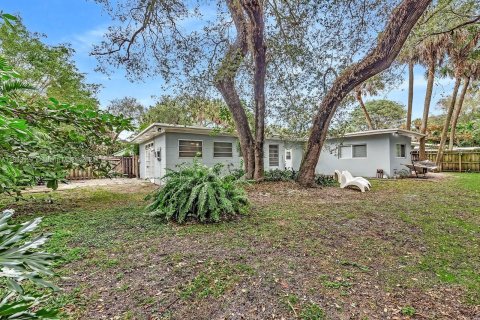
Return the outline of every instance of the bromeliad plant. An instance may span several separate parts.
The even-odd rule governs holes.
[[[55,257],[48,253],[37,250],[43,246],[48,239],[49,235],[42,235],[31,238],[30,234],[37,228],[41,221],[41,217],[21,224],[9,224],[14,210],[5,210],[0,217],[0,277],[3,285],[0,292],[3,294],[0,304],[0,320],[7,319],[58,319],[58,310],[42,308],[40,304],[44,303],[48,296],[45,292],[45,289],[58,290],[56,286],[42,278],[42,276],[52,276],[53,272],[49,269]],[[39,293],[32,294],[25,292],[23,285],[27,282],[29,282],[40,288]]]
[[[182,165],[178,171],[170,170],[163,178],[165,185],[149,197],[155,200],[147,207],[147,211],[159,217],[163,220],[168,221],[172,220],[182,224],[188,219],[193,219],[202,222],[216,222],[220,221],[222,217],[232,216],[239,213],[244,213],[248,206],[248,202],[246,194],[239,181],[232,176],[221,176],[222,164],[217,164],[212,169],[195,161],[190,165]]]

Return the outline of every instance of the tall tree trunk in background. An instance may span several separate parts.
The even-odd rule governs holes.
[[[432,61],[428,67],[428,73],[426,93],[425,98],[423,115],[421,124],[420,133],[426,134],[428,122],[429,111],[433,89],[435,72],[436,65],[436,61]],[[426,148],[425,143],[426,145],[426,137],[420,138],[419,155],[419,160],[426,160]]]
[[[470,77],[464,77],[464,81],[463,88],[460,94],[459,100],[456,107],[451,120],[451,127],[449,143],[449,150],[453,150],[454,141],[455,139],[456,127],[461,110],[463,106],[464,99],[468,89],[469,83],[470,85]]]
[[[374,130],[373,124],[369,114],[366,108],[362,98],[362,93],[360,87],[357,87],[355,91],[356,95],[356,98],[360,105],[364,113],[369,130]]]
[[[264,21],[264,11],[262,3],[257,0],[244,0],[243,5],[250,21],[250,28],[249,28],[252,46],[252,52],[254,63],[254,92],[255,114],[255,161],[254,180],[263,180],[264,174],[264,144],[265,122],[265,87],[266,65],[266,45],[264,39],[265,24]]]
[[[438,149],[436,161],[437,166],[441,167],[443,156],[445,146],[448,133],[449,127],[454,109],[455,107],[456,100],[461,80],[460,76],[457,76],[456,78],[454,87],[452,95],[452,99],[450,105],[448,109],[443,128],[440,143]]]
[[[409,75],[408,99],[407,113],[406,126],[406,130],[411,130],[411,122],[412,116],[413,100],[414,80],[414,65],[413,60],[410,60],[408,65]]]
[[[301,185],[308,186],[313,186],[315,177],[315,168],[318,162],[322,147],[326,138],[329,125],[334,114],[338,106],[345,97],[357,86],[366,80],[375,75],[388,68],[399,53],[411,30],[427,7],[431,2],[431,0],[403,0],[392,12],[388,23],[385,29],[381,34],[376,46],[362,60],[343,71],[335,80],[332,86],[323,99],[320,104],[314,119],[307,146],[302,162],[299,174],[298,181]]]
[[[235,81],[235,77],[242,62],[248,52],[247,34],[248,35],[247,24],[242,6],[235,0],[227,0],[226,2],[234,22],[237,34],[234,43],[231,44],[218,70],[214,80],[216,88],[218,89],[225,101],[231,113],[234,120],[245,164],[246,178],[253,179],[255,168],[255,162],[254,139],[249,125],[247,116],[236,89]]]

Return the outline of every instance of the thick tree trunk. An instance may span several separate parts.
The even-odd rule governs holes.
[[[266,45],[264,39],[264,34],[265,28],[263,4],[256,0],[246,0],[243,5],[250,21],[250,33],[252,45],[252,52],[254,63],[254,92],[255,114],[255,163],[254,180],[263,180],[264,174],[264,143],[265,121],[265,87],[266,65]]]
[[[357,86],[356,93],[356,98],[360,105],[364,113],[366,120],[367,125],[369,129],[370,130],[374,130],[373,124],[369,114],[366,108],[362,98],[362,93],[360,88],[358,87]]]
[[[237,133],[239,138],[240,146],[243,155],[245,170],[245,177],[248,179],[253,179],[255,168],[255,162],[254,141],[245,111],[235,88],[235,83],[233,79],[223,79],[222,81],[216,83],[216,87],[221,93],[231,113],[234,120]]]
[[[215,77],[215,85],[222,95],[231,113],[234,120],[245,164],[246,178],[253,179],[255,169],[254,142],[253,136],[249,125],[247,116],[236,89],[235,82],[235,77],[242,62],[248,51],[247,34],[248,36],[248,28],[243,9],[241,5],[235,0],[227,0],[226,2],[234,22],[237,34],[235,41],[229,48],[219,68]]]
[[[449,142],[449,150],[453,150],[454,141],[455,139],[456,127],[461,110],[463,106],[464,99],[468,89],[468,87],[470,83],[470,77],[464,77],[464,84],[460,95],[459,100],[452,117],[451,124],[451,128]]]
[[[328,127],[333,116],[338,106],[345,97],[350,92],[357,86],[371,77],[388,68],[397,56],[414,25],[431,2],[431,0],[403,0],[400,5],[395,8],[385,29],[378,40],[376,47],[371,51],[361,61],[346,69],[337,77],[332,86],[320,104],[317,114],[315,115],[306,150],[299,173],[298,181],[301,185],[308,186],[314,186],[315,170],[323,144],[326,138]]]
[[[441,167],[443,156],[445,146],[448,133],[449,127],[454,109],[458,92],[458,90],[460,85],[461,79],[458,75],[456,78],[454,87],[452,95],[452,99],[450,105],[448,109],[443,128],[440,143],[438,149],[436,161],[437,166]]]
[[[424,103],[424,108],[422,120],[421,124],[420,133],[426,134],[428,122],[429,111],[433,89],[434,80],[436,64],[436,61],[432,61],[428,68],[428,75],[426,93]],[[426,160],[426,150],[425,152],[426,146],[426,137],[420,138],[419,155],[419,160]]]
[[[413,60],[410,60],[408,65],[409,75],[408,99],[407,113],[406,126],[406,130],[411,130],[411,120],[412,116],[413,100],[414,80],[414,65]]]

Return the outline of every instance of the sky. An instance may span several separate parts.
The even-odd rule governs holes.
[[[110,18],[107,13],[103,11],[102,7],[91,0],[0,0],[0,11],[20,15],[28,30],[45,34],[47,37],[43,40],[49,44],[70,43],[75,51],[74,59],[80,71],[85,74],[88,82],[101,84],[103,87],[98,96],[102,107],[106,107],[112,99],[130,96],[137,98],[141,103],[147,106],[155,101],[154,96],[160,96],[166,93],[161,90],[162,78],[148,78],[143,81],[131,82],[126,78],[124,69],[119,69],[107,76],[94,70],[97,63],[95,57],[89,55],[93,45],[100,42],[104,33],[111,22]],[[415,82],[414,95],[413,118],[421,118],[423,111],[423,103],[426,87],[425,70],[419,66],[415,66]],[[449,94],[453,87],[453,79],[437,79],[433,92],[431,114],[438,114],[439,110],[436,106],[436,102],[444,96]],[[365,100],[376,98],[385,98],[407,105],[408,80],[405,74],[405,81],[396,89],[383,93],[378,97],[369,97]]]

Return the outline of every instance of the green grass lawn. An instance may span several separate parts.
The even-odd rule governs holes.
[[[20,221],[44,215],[43,230],[54,233],[47,249],[62,256],[56,267],[60,277],[56,281],[64,290],[50,302],[61,306],[66,317],[74,319],[252,319],[348,319],[424,318],[431,319],[472,319],[480,313],[480,174],[452,174],[441,180],[420,180],[373,181],[373,191],[365,194],[336,188],[304,189],[290,183],[264,183],[248,187],[252,206],[250,214],[233,221],[211,225],[186,225],[164,224],[144,214],[144,196],[153,189],[149,186],[119,186],[115,189],[81,189],[33,195],[33,199],[13,204]],[[0,204],[2,208],[13,207],[9,199],[2,199]]]

